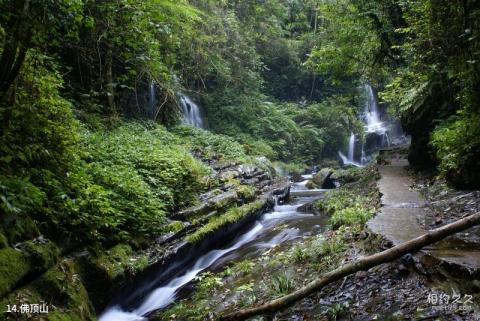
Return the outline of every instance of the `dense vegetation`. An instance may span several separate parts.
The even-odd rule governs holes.
[[[363,139],[363,126],[358,117],[366,99],[359,88],[367,82],[377,89],[383,110],[400,117],[405,129],[412,137],[410,160],[413,166],[437,171],[457,187],[480,188],[480,40],[479,35],[480,3],[473,0],[438,1],[388,0],[267,0],[263,1],[153,0],[0,0],[0,249],[43,235],[61,245],[63,253],[86,246],[112,246],[121,242],[140,247],[155,237],[176,228],[168,223],[170,215],[195,203],[200,194],[219,185],[212,177],[211,160],[254,164],[263,156],[288,168],[305,168],[338,160],[336,151],[346,148],[351,132]],[[203,105],[208,122],[208,131],[180,125],[179,96],[186,92]],[[358,219],[354,205],[332,218],[332,225],[363,223],[372,214],[367,211]],[[243,210],[239,208],[230,212],[233,220]],[[212,221],[213,228],[223,222]]]

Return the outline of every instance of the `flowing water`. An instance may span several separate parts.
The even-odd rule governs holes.
[[[194,102],[191,98],[181,93],[180,98],[180,106],[183,114],[182,123],[186,124],[201,128],[205,128],[203,116],[199,105]]]
[[[355,141],[356,137],[354,133],[351,133],[349,140],[349,143],[348,156],[345,156],[342,152],[338,151],[340,158],[341,158],[344,165],[353,165],[358,167],[362,165],[362,163],[357,163],[354,158],[355,156]],[[364,157],[363,145],[362,148],[362,161]]]
[[[354,162],[354,158],[355,140],[355,134],[353,133],[352,132],[349,140],[349,144],[348,159],[352,162]]]
[[[374,90],[370,84],[365,84],[363,88],[366,95],[365,107],[363,113],[360,118],[364,123],[364,130],[366,141],[361,144],[361,151],[359,159],[355,152],[356,148],[356,136],[352,133],[349,139],[348,152],[346,157],[340,150],[338,153],[344,165],[362,166],[368,162],[373,152],[381,148],[388,147],[392,145],[398,145],[406,143],[407,139],[403,133],[398,121],[390,119],[386,116],[382,118],[379,108],[377,99]],[[356,154],[357,160],[354,159]],[[369,140],[370,137],[374,139]]]
[[[290,241],[311,235],[321,233],[326,223],[326,217],[316,216],[310,213],[300,213],[297,208],[320,197],[325,190],[317,190],[306,197],[294,197],[288,204],[276,205],[272,211],[266,213],[247,231],[237,236],[235,240],[223,248],[210,250],[194,262],[190,262],[178,268],[178,273],[173,277],[148,293],[145,293],[144,298],[134,307],[124,308],[121,303],[111,306],[99,317],[99,321],[133,321],[148,320],[148,315],[152,312],[166,307],[175,301],[181,290],[193,282],[196,276],[207,270],[217,271],[229,263],[257,256],[266,250],[278,245],[285,244]],[[292,185],[292,194],[307,191],[305,184],[312,175],[304,175],[304,181]],[[156,281],[152,278],[151,283]]]
[[[376,97],[373,90],[372,86],[366,83],[365,88],[367,98],[364,113],[365,123],[367,132],[372,132],[385,131],[385,127],[383,122],[380,119],[378,104]]]

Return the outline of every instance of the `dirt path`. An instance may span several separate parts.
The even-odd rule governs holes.
[[[424,221],[427,215],[431,215],[432,213],[428,205],[418,191],[412,189],[414,182],[407,170],[408,162],[401,150],[384,151],[386,164],[379,167],[381,178],[378,182],[378,186],[379,190],[382,195],[381,201],[382,205],[380,212],[373,219],[368,222],[368,226],[373,232],[381,235],[395,245],[411,239],[420,235],[426,232]],[[463,243],[454,238],[449,239],[434,246],[427,249],[427,253],[442,261],[470,271],[480,271],[480,250],[465,248]]]

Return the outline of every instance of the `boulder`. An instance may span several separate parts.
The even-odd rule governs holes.
[[[335,186],[334,182],[330,178],[334,171],[333,169],[329,168],[323,168],[317,173],[313,176],[312,181],[317,187],[322,188],[328,189],[329,188],[335,188]]]
[[[171,219],[184,221],[199,217],[207,214],[215,210],[219,210],[224,209],[233,205],[239,201],[239,197],[235,191],[230,190],[220,194],[216,195],[209,199],[204,201],[199,204],[190,207],[172,215]]]
[[[40,242],[35,240],[19,244],[15,248],[7,247],[0,250],[0,262],[3,262],[0,266],[0,298],[14,289],[26,279],[39,275],[48,269],[56,263],[59,257],[60,251],[54,243],[47,240]]]
[[[304,179],[302,175],[298,173],[293,173],[291,176],[291,180],[295,183],[304,181]]]
[[[317,188],[317,187],[310,179],[305,185],[306,188],[309,189],[313,189]]]

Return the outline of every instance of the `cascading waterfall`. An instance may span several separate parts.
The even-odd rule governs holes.
[[[150,113],[154,113],[155,109],[156,100],[155,85],[154,80],[150,81],[149,90],[149,109]]]
[[[372,86],[366,83],[365,88],[367,98],[365,106],[364,117],[366,125],[366,132],[375,132],[383,129],[383,124],[380,120],[378,105]]]
[[[361,156],[361,160],[360,164],[362,165],[366,164],[368,160],[366,155],[364,145],[366,144],[362,143]]]
[[[354,133],[351,133],[349,140],[348,156],[346,156],[340,151],[338,152],[339,156],[342,160],[343,164],[346,165],[361,166],[361,163],[357,163],[354,158],[355,152],[355,141],[356,137]]]
[[[182,122],[186,124],[201,128],[205,128],[204,121],[200,108],[200,107],[187,96],[183,94],[180,94],[180,106],[182,110],[183,115]]]
[[[348,157],[349,161],[354,162],[354,158],[355,142],[355,134],[353,133],[351,133],[351,135],[349,139],[349,144]]]
[[[400,127],[398,121],[386,119],[386,120],[381,118],[377,99],[374,90],[371,85],[367,83],[363,86],[366,96],[366,100],[363,113],[361,117],[365,125],[365,131],[366,142],[361,143],[361,155],[359,163],[355,162],[355,141],[356,137],[353,133],[350,135],[348,149],[348,156],[345,156],[340,150],[338,153],[344,165],[349,165],[360,166],[366,164],[369,158],[367,154],[372,152],[380,148],[388,147],[394,144],[401,144],[406,142],[406,138],[401,129],[397,129],[397,133],[392,129]]]

